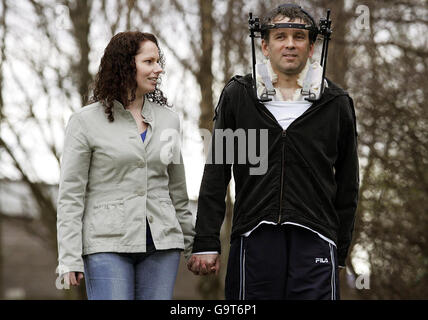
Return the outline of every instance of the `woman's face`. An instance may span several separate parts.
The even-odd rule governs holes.
[[[159,63],[160,62],[159,51],[155,43],[151,41],[147,40],[140,43],[140,48],[135,57],[136,70],[136,77],[137,85],[136,96],[141,97],[150,92],[154,91],[156,87],[157,81],[159,74],[163,71]]]

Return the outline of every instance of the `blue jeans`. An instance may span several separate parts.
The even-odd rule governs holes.
[[[165,300],[172,299],[173,291],[177,273],[180,256],[180,250],[161,250],[150,253],[114,253],[112,252],[91,254],[83,256],[86,288],[89,300]]]

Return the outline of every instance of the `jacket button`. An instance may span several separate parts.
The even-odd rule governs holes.
[[[138,191],[137,194],[139,196],[144,196],[145,194],[145,192],[143,191]]]
[[[286,131],[283,131],[282,133],[282,137],[286,137],[286,133],[287,135]]]
[[[148,220],[151,224],[153,222],[153,218],[154,217],[150,216],[149,215]]]
[[[138,163],[138,167],[143,168],[145,167],[145,161],[144,160],[140,160]]]

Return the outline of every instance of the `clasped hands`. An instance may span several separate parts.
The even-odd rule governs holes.
[[[187,268],[191,271],[196,275],[206,275],[214,273],[218,275],[220,267],[220,254],[193,254],[189,259],[187,263]]]

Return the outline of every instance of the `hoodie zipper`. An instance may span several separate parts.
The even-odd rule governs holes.
[[[267,107],[263,104],[261,109],[263,113],[279,126],[280,126],[282,130],[282,135],[281,133],[282,138],[282,142],[281,161],[281,174],[280,199],[279,214],[277,223],[279,224],[281,219],[282,214],[283,198],[283,188],[284,174],[285,168],[284,170],[285,156],[285,138],[287,134],[287,131],[282,129],[282,127],[278,122],[276,119],[272,118],[272,116],[265,110],[263,109]]]
[[[281,161],[281,173],[280,200],[278,220],[277,223],[279,224],[281,220],[282,215],[283,201],[283,186],[285,171],[284,164],[285,166],[285,139],[287,135],[287,130],[282,130],[281,138],[282,142]],[[302,120],[300,119],[313,111],[313,110],[317,109],[321,106],[331,101],[331,100],[335,98],[333,96],[332,98],[314,107],[311,107],[300,116],[291,123],[288,128],[294,124],[297,120]],[[260,103],[262,112],[282,129],[282,127],[278,122],[278,121],[271,116],[265,109],[266,107],[264,104]]]
[[[281,220],[282,211],[283,201],[283,188],[284,174],[285,168],[284,170],[285,158],[285,138],[287,134],[286,130],[283,130],[282,135],[282,145],[281,164],[281,178],[280,197],[280,205],[278,221],[277,223],[279,224]]]
[[[277,223],[279,224],[281,220],[283,203],[283,187],[285,168],[284,170],[285,158],[285,139],[287,135],[287,130],[284,130],[277,120],[274,118],[266,111],[267,107],[262,103],[256,99],[256,100],[260,105],[262,112],[278,126],[281,128],[282,132],[281,137],[282,143],[281,166],[281,176],[280,199],[280,203],[278,221]],[[320,107],[334,99],[337,96],[332,96],[331,98],[325,101],[314,107],[312,106],[296,119],[287,127],[289,128],[299,120]],[[252,95],[249,96],[254,96],[254,94]]]

